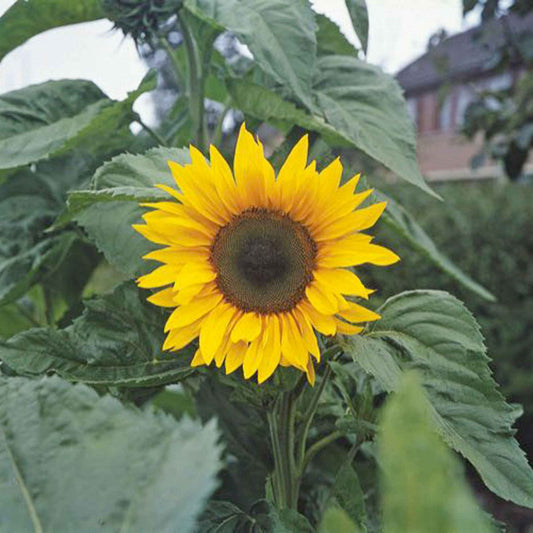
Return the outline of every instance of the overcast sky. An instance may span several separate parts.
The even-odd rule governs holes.
[[[112,31],[108,20],[89,23],[51,30],[37,36],[5,57],[0,64],[0,93],[50,79],[69,78],[87,78],[93,80],[112,98],[122,98],[139,83],[147,68],[139,59],[133,41],[124,38],[120,32]],[[461,15],[461,0],[367,0],[370,22],[368,60],[381,66],[387,71],[393,73],[424,52],[428,37],[442,27],[452,34],[459,31],[474,23],[471,19],[465,22]],[[350,40],[355,40],[344,0],[312,0],[316,10],[326,14],[338,24]],[[0,15],[12,4],[15,0],[0,0]]]

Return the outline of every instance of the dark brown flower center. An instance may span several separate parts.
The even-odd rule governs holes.
[[[228,301],[243,311],[255,311],[262,314],[289,311],[303,298],[307,284],[313,279],[312,273],[315,265],[316,245],[306,228],[282,212],[259,208],[250,208],[234,218],[225,226],[220,229],[214,241],[211,251],[211,259],[217,271],[217,285]]]

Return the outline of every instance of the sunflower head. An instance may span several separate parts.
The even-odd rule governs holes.
[[[355,192],[359,175],[341,185],[342,166],[338,158],[319,173],[314,162],[307,163],[308,140],[306,135],[296,144],[277,175],[264,155],[262,145],[242,125],[236,146],[233,171],[214,146],[210,146],[210,162],[194,147],[190,147],[191,163],[184,166],[169,162],[177,188],[160,185],[169,195],[169,201],[142,204],[152,210],[144,215],[145,224],[134,226],[143,236],[164,247],[145,256],[163,264],[137,281],[140,287],[159,290],[147,298],[154,304],[173,309],[166,323],[164,350],[179,350],[199,337],[199,347],[190,365],[194,366],[215,364],[230,373],[242,366],[245,379],[256,375],[260,383],[269,378],[279,365],[292,366],[306,373],[311,384],[315,378],[313,360],[320,361],[317,332],[327,335],[360,333],[363,323],[379,319],[379,315],[355,302],[356,298],[367,299],[370,293],[351,268],[367,263],[383,266],[395,263],[400,258],[390,250],[372,243],[372,237],[363,232],[375,224],[386,206],[383,202],[360,208],[372,191]]]
[[[125,35],[129,35],[137,42],[141,42],[150,41],[153,36],[157,34],[160,28],[172,15],[176,14],[182,4],[182,0],[102,0],[102,6],[106,17],[113,21],[115,28],[122,30]]]

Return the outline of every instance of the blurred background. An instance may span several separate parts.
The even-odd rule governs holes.
[[[396,183],[393,177],[354,150],[341,153],[351,170],[361,170],[400,200],[414,214],[442,251],[466,272],[493,292],[498,300],[491,304],[464,289],[404,245],[400,246],[381,228],[380,241],[394,244],[403,261],[389,269],[362,273],[368,286],[378,288],[379,300],[406,289],[440,288],[459,296],[478,319],[483,329],[496,378],[509,400],[523,405],[524,414],[518,423],[518,438],[533,463],[533,167],[531,148],[533,141],[533,0],[367,0],[370,30],[367,60],[395,76],[405,93],[409,111],[418,132],[418,155],[422,172],[446,201],[437,201],[404,184]],[[167,115],[174,116],[179,88],[166,67],[167,52],[147,40],[127,38],[107,20],[56,29],[37,36],[6,57],[0,70],[0,94],[49,79],[82,78],[94,80],[111,98],[121,99],[137,86],[149,68],[158,70],[158,90],[137,100],[136,109],[147,123],[157,127]],[[516,531],[533,531],[533,513],[497,499],[479,485],[473,472],[468,473],[481,501],[498,518],[512,524]],[[352,44],[358,44],[343,0],[313,0],[315,9],[339,24]],[[220,51],[238,68],[239,62],[245,62],[250,52],[228,34],[217,42]],[[224,142],[231,143],[239,115],[229,111],[223,123]],[[260,135],[272,151],[280,143],[281,133],[262,125]],[[182,39],[171,19],[166,23],[170,43],[177,48]],[[207,107],[215,124],[222,108],[214,102]],[[0,0],[0,15],[12,4],[14,0]]]

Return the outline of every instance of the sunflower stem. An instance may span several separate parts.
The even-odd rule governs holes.
[[[178,21],[179,27],[181,32],[186,53],[188,69],[188,93],[190,105],[190,111],[193,128],[193,138],[195,143],[201,151],[204,147],[204,136],[203,113],[204,115],[203,86],[200,70],[200,62],[192,34],[185,20],[182,16]]]

